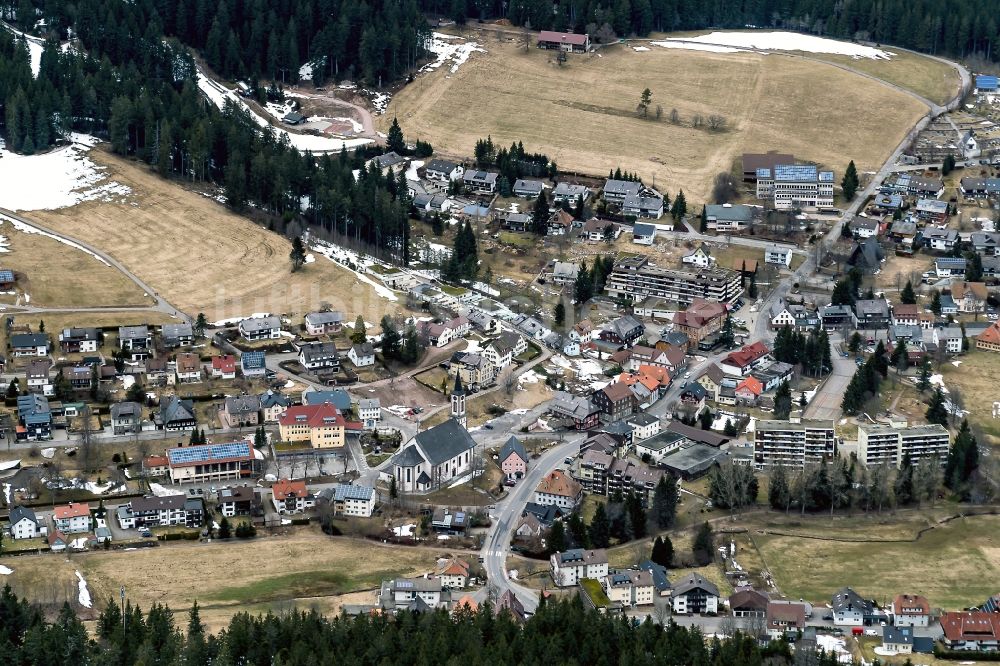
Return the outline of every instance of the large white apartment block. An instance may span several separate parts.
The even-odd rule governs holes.
[[[704,268],[689,270],[679,270],[660,267],[650,264],[646,256],[631,256],[618,261],[607,280],[606,289],[610,297],[624,297],[638,302],[650,296],[676,302],[682,307],[690,305],[695,298],[726,303],[734,302],[742,292],[741,272],[719,268]]]
[[[836,441],[833,421],[792,419],[787,421],[775,420],[761,420],[755,425],[754,440],[754,464],[759,470],[779,465],[789,468],[802,468],[808,464],[819,463],[825,458],[832,458],[836,452]]]
[[[890,425],[863,424],[859,426],[858,437],[858,452],[860,461],[867,466],[886,464],[896,467],[900,466],[907,454],[914,463],[925,459],[936,460],[943,465],[947,459],[951,437],[947,429],[937,424],[907,426],[905,422],[898,422]]]
[[[833,206],[834,177],[833,171],[820,171],[813,165],[780,164],[773,167],[762,167],[757,170],[756,197],[763,200],[773,200],[775,209],[784,210],[799,208],[821,208]]]

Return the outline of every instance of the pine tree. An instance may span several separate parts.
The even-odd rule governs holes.
[[[739,432],[736,424],[731,418],[727,418],[724,428],[723,433],[728,437],[735,437],[739,435]]]
[[[574,293],[576,304],[581,307],[594,296],[594,284],[585,260],[582,261],[579,269],[577,278],[574,284]],[[597,269],[597,264],[595,260],[595,272]]]
[[[720,333],[720,342],[726,349],[730,349],[734,346],[735,340],[735,336],[733,330],[733,325],[731,316],[731,312],[727,312],[726,318]]]
[[[950,489],[961,494],[963,498],[967,497],[967,485],[973,474],[979,465],[979,445],[972,433],[967,420],[964,420],[949,452],[944,474],[944,483]]]
[[[789,383],[786,379],[779,386],[776,392],[774,400],[774,415],[776,419],[781,420],[788,419],[792,408],[792,397]]]
[[[692,552],[695,562],[698,566],[704,566],[712,562],[714,558],[714,535],[711,526],[706,520],[698,528],[692,546]]]
[[[671,209],[671,213],[674,220],[679,222],[686,216],[687,210],[686,199],[682,189],[677,193],[677,196],[674,201]]]
[[[768,494],[768,501],[770,506],[776,510],[784,510],[788,508],[790,497],[790,488],[787,475],[784,466],[778,465],[771,469],[769,477]]]
[[[625,504],[628,520],[629,530],[633,539],[641,539],[645,537],[647,532],[647,516],[641,501],[636,493],[631,493],[626,499]]]
[[[864,342],[864,339],[858,331],[855,331],[850,338],[848,346],[849,352],[853,354],[857,354]]]
[[[219,525],[219,531],[218,535],[220,539],[229,539],[232,535],[231,524],[227,517],[223,517]]]
[[[915,292],[911,280],[908,280],[900,295],[900,301],[904,304],[916,304],[917,301]]]
[[[831,296],[831,305],[846,305],[853,306],[856,300],[856,290],[852,285],[850,280],[845,278],[837,281],[834,286],[833,292]]]
[[[938,290],[934,290],[930,306],[931,311],[936,315],[940,315],[942,307],[941,304],[940,292]]]
[[[589,534],[591,547],[596,548],[607,548],[610,540],[610,523],[604,503],[599,503],[589,527]]]
[[[925,353],[922,358],[921,368],[917,385],[918,390],[922,393],[929,389],[931,385],[930,381],[931,373],[931,363],[929,355]]]
[[[565,307],[561,299],[556,305],[554,309],[554,322],[556,327],[560,328],[564,325],[566,312]]]
[[[894,494],[898,505],[907,505],[913,502],[915,498],[914,483],[914,468],[909,453],[904,456],[894,482]],[[927,464],[934,464],[927,460]]]
[[[535,234],[540,236],[544,236],[548,234],[549,207],[544,189],[543,189],[539,194],[535,201],[532,213],[532,228]]]
[[[875,367],[879,374],[885,379],[888,375],[889,364],[886,358],[886,349],[883,341],[879,340],[877,344],[872,358],[874,359]]]
[[[292,242],[292,248],[289,256],[292,263],[292,273],[300,269],[305,262],[306,254],[304,245],[300,237],[295,237]]]
[[[859,183],[859,179],[855,163],[851,160],[843,176],[841,184],[844,196],[848,200],[852,200],[855,196]]]
[[[199,337],[203,337],[208,324],[205,314],[200,312],[197,316],[195,321],[194,328],[194,333]]]
[[[396,117],[394,117],[386,136],[386,147],[388,151],[395,152],[400,155],[406,155],[407,151],[403,133]]]
[[[356,319],[350,339],[354,344],[364,344],[367,340],[367,331],[365,322],[363,316],[359,314]]]
[[[664,567],[668,568],[672,566],[673,558],[673,545],[668,535],[659,536],[655,539],[650,558],[651,561]]]
[[[663,474],[654,491],[651,510],[654,523],[660,529],[667,529],[673,526],[676,519],[677,501],[678,494],[676,478],[671,474]]]
[[[708,230],[708,224],[707,205],[703,206],[700,217],[699,231],[702,233],[706,233]],[[744,266],[745,268],[745,261]]]
[[[547,550],[550,555],[557,552],[565,551],[567,547],[565,528],[561,520],[556,520],[550,528],[546,542]]]
[[[939,384],[933,393],[930,404],[925,414],[926,420],[932,424],[937,424],[946,427],[948,422],[948,412],[945,403],[945,398],[941,387]]]

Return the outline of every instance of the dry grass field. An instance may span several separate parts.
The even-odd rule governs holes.
[[[814,602],[824,602],[839,588],[848,584],[868,598],[885,600],[902,591],[913,588],[914,581],[919,581],[919,593],[928,597],[932,606],[954,609],[976,604],[995,592],[989,585],[1000,577],[1000,516],[976,516],[955,520],[923,534],[917,541],[866,543],[862,539],[913,539],[922,521],[906,519],[877,528],[861,515],[818,533],[824,538],[852,538],[860,541],[845,542],[776,535],[772,533],[755,534],[755,538],[779,588],[789,598],[801,597]]]
[[[984,351],[974,350],[961,357],[961,366],[956,366],[951,363],[943,363],[938,371],[942,373],[945,386],[952,391],[960,392],[962,408],[968,411],[968,421],[977,428],[987,443],[1000,448],[1000,420],[993,418],[993,403],[1000,400],[996,379],[1000,376],[1000,354]]]
[[[129,599],[147,609],[153,602],[169,605],[176,613],[185,613],[197,599],[203,620],[215,632],[237,611],[257,613],[296,607],[307,609],[314,606],[325,612],[336,612],[341,602],[340,595],[351,593],[355,601],[374,602],[374,593],[355,595],[357,591],[375,589],[384,577],[421,574],[433,569],[437,558],[449,553],[443,549],[415,548],[382,546],[370,541],[324,537],[317,529],[305,528],[289,536],[204,544],[193,542],[176,542],[156,548],[82,554],[25,556],[6,563],[15,571],[7,578],[18,594],[47,604],[76,599],[75,571],[79,570],[88,582],[96,611],[111,597],[116,599],[119,587],[125,585]]]
[[[321,256],[292,275],[288,256],[292,245],[287,240],[231,212],[213,200],[163,179],[141,166],[97,148],[90,153],[93,160],[107,169],[108,177],[130,187],[133,194],[129,203],[89,202],[61,210],[32,212],[30,217],[51,228],[96,245],[125,264],[175,306],[191,314],[204,312],[210,321],[267,311],[299,316],[326,303],[351,314],[362,313],[368,321],[377,322],[383,314],[401,309],[398,305],[378,296],[371,287]]]
[[[961,82],[957,71],[949,65],[914,53],[905,52],[890,46],[885,49],[895,54],[891,60],[857,59],[844,55],[809,53],[804,56],[846,66],[860,71],[911,91],[936,103],[943,105],[957,93]]]
[[[109,306],[137,306],[153,304],[153,299],[145,296],[140,288],[119,271],[88,254],[46,236],[17,231],[11,224],[5,223],[0,228],[0,233],[9,240],[9,251],[0,258],[3,267],[11,269],[21,276],[17,283],[19,293],[29,295],[31,305],[50,307]],[[2,302],[13,303],[16,297],[4,294]]]
[[[419,77],[395,95],[386,114],[380,117],[383,132],[396,116],[409,137],[427,140],[442,152],[465,157],[472,155],[475,141],[489,133],[500,146],[520,139],[529,151],[545,152],[562,168],[600,176],[617,167],[637,172],[647,181],[673,194],[682,187],[691,201],[705,201],[716,173],[729,170],[740,152],[781,149],[841,172],[852,158],[860,171],[877,169],[927,107],[916,100],[882,84],[835,67],[791,57],[745,53],[720,54],[658,48],[639,53],[621,45],[602,49],[599,54],[571,55],[563,67],[555,63],[553,53],[519,47],[511,41],[499,41],[489,31],[471,34],[489,53],[475,54],[453,75],[446,67]],[[637,118],[634,111],[642,90],[647,87],[653,92],[653,106],[662,105],[664,118],[659,121]],[[693,114],[719,114],[728,118],[728,131],[714,133],[689,126]],[[674,107],[683,121],[675,126],[666,119]]]

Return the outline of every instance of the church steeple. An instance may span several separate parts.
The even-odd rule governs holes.
[[[456,373],[455,385],[451,397],[451,415],[463,428],[467,428],[466,405],[466,394],[462,385],[459,373]]]

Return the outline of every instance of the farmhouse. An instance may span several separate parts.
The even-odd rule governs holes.
[[[579,34],[549,31],[544,30],[540,32],[536,41],[537,47],[543,49],[553,49],[568,52],[585,52],[589,50],[590,42],[588,34]]]
[[[705,212],[708,229],[713,229],[721,233],[739,232],[748,229],[752,224],[754,217],[754,209],[745,205],[724,204],[720,205],[709,204],[705,206]]]
[[[832,171],[820,171],[813,165],[779,164],[772,168],[764,167],[757,170],[756,195],[758,199],[773,200],[775,209],[784,210],[799,208],[821,208],[833,206],[834,175]]]
[[[173,448],[166,451],[169,474],[172,483],[199,483],[239,479],[249,477],[259,472],[259,463],[254,451],[246,439],[234,442]]]
[[[439,486],[445,481],[459,477],[469,472],[472,464],[472,453],[476,444],[464,426],[453,418],[418,434],[391,459],[392,472],[396,479],[398,488],[403,492],[425,491]]]
[[[281,337],[281,323],[280,318],[273,316],[250,318],[240,321],[238,327],[239,333],[241,337],[248,341],[252,341],[272,339],[277,339]]]

